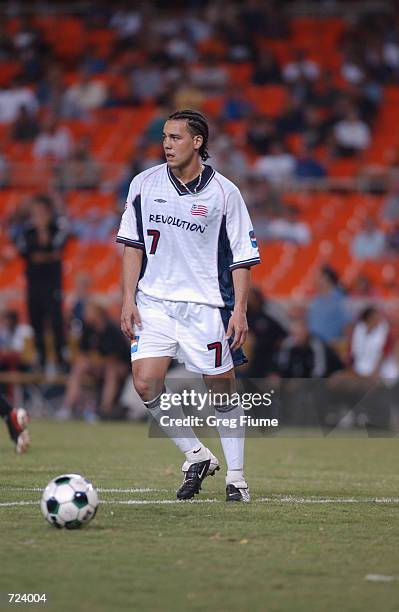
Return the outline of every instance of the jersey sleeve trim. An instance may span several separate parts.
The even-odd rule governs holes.
[[[138,248],[144,250],[144,243],[140,241],[130,239],[126,237],[121,236],[117,236],[116,241],[116,242],[126,244],[126,245],[134,248]]]
[[[229,267],[230,271],[236,269],[243,267],[249,267],[261,263],[261,261],[259,257],[254,257],[256,258],[252,258],[245,260],[244,260],[237,262],[233,262]]]

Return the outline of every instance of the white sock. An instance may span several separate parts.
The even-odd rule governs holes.
[[[225,412],[218,410],[215,411],[218,418],[228,419],[236,426],[232,427],[218,423],[218,429],[225,458],[227,465],[227,471],[226,484],[238,481],[243,480],[244,450],[245,436],[245,426],[240,426],[240,417],[244,415],[243,407],[239,406],[235,406],[232,410]],[[234,480],[230,479],[234,476]]]
[[[181,405],[173,406],[167,411],[161,409],[161,397],[165,390],[154,399],[144,403],[152,416],[162,430],[175,444],[182,452],[186,454],[187,459],[193,461],[187,457],[195,450],[200,449],[202,451],[192,456],[198,457],[203,455],[202,449],[204,448],[198,439],[190,426],[162,425],[160,420],[162,416],[167,415],[174,419],[181,419],[185,418]],[[197,459],[202,461],[202,458]]]

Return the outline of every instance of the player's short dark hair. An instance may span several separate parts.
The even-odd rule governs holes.
[[[187,126],[192,136],[201,135],[203,139],[203,142],[199,150],[199,154],[203,161],[206,161],[209,157],[208,149],[209,127],[206,119],[200,112],[186,108],[185,110],[177,111],[171,114],[168,118],[170,120],[184,120],[187,122]]]

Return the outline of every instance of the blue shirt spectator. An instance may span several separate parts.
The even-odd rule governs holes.
[[[351,316],[345,306],[345,295],[338,285],[338,279],[334,270],[328,266],[322,268],[317,284],[318,293],[312,301],[308,311],[308,324],[310,332],[328,343],[344,338],[345,329],[351,320]]]

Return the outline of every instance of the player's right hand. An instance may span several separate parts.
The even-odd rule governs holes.
[[[126,336],[131,340],[133,340],[135,336],[134,325],[136,325],[141,330],[142,326],[141,320],[138,308],[136,304],[124,304],[122,308],[121,317],[121,329]]]

